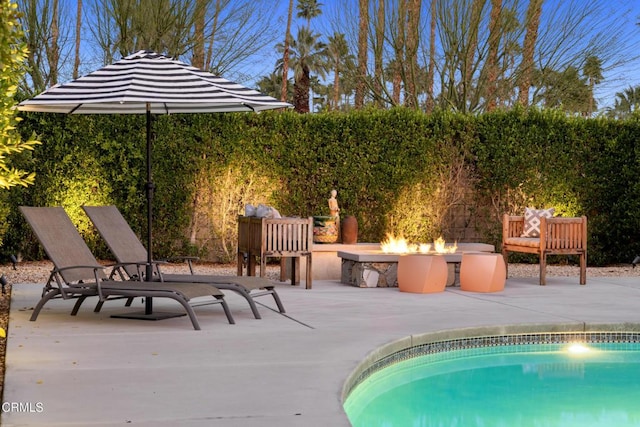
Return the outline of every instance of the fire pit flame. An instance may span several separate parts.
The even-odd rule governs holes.
[[[419,243],[419,252],[422,253],[428,253],[430,250],[432,245],[428,244],[421,243],[420,245]]]
[[[417,248],[413,245],[410,245],[404,237],[396,237],[390,234],[387,234],[386,240],[381,244],[381,248],[384,253],[412,253],[417,252]]]
[[[448,247],[446,245],[445,240],[441,237],[440,237],[434,241],[434,248],[437,253],[455,253],[457,250],[457,242],[456,242],[452,245]]]
[[[396,237],[391,234],[387,234],[386,240],[381,243],[381,249],[383,253],[399,254],[414,253],[430,253],[432,245],[423,243],[417,244],[411,244],[403,237]],[[455,253],[457,250],[457,242],[447,247],[444,238],[440,237],[434,241],[433,252],[442,254],[451,253]]]

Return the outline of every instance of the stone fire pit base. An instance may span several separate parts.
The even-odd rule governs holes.
[[[398,287],[397,276],[397,262],[359,262],[342,259],[342,272],[341,283],[361,287]],[[448,276],[447,277],[447,286],[453,286],[457,282],[456,278],[459,272],[459,268],[457,264],[451,263],[447,263]]]
[[[341,259],[341,283],[359,287],[398,287],[397,274],[398,254],[385,254],[378,251],[338,251],[338,255]],[[479,243],[458,243],[458,253],[443,255],[447,262],[448,273],[447,286],[452,286],[456,284],[463,252],[494,252],[496,248],[492,245]]]

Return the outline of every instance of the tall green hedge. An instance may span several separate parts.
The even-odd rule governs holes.
[[[388,232],[403,233],[415,240],[426,241],[450,232],[450,211],[463,200],[474,218],[480,240],[499,245],[501,214],[521,212],[525,206],[554,206],[563,215],[587,215],[589,219],[589,265],[628,262],[640,251],[640,179],[639,156],[640,124],[637,120],[621,121],[567,117],[558,111],[516,110],[473,116],[442,112],[429,115],[405,109],[368,110],[346,114],[301,115],[290,112],[281,113],[156,116],[154,122],[153,174],[157,187],[154,200],[155,256],[162,257],[179,251],[195,253],[213,259],[227,260],[233,254],[235,218],[246,203],[269,203],[287,215],[311,216],[328,213],[327,202],[331,188],[336,188],[343,214],[355,215],[359,222],[359,241],[381,241]],[[16,210],[19,205],[64,205],[98,256],[109,256],[79,207],[84,204],[117,204],[138,234],[145,235],[145,125],[143,116],[71,116],[51,114],[27,114],[20,128],[25,136],[35,131],[43,143],[20,165],[37,171],[36,183],[32,187],[12,190],[5,197],[9,210],[2,239],[4,254],[20,251],[29,258],[42,255]]]

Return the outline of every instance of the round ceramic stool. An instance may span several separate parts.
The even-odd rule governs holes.
[[[399,290],[403,292],[418,293],[430,293],[443,292],[446,286],[448,274],[447,264],[444,257],[437,255],[415,254],[407,254],[399,257],[398,262],[397,277]]]
[[[462,291],[481,292],[498,292],[504,290],[506,275],[506,268],[502,254],[486,253],[463,253],[461,262],[460,273],[460,287]]]

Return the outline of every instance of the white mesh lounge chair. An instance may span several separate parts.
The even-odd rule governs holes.
[[[100,301],[95,310],[99,311],[103,302],[109,299],[142,297],[149,298],[170,298],[182,305],[196,330],[200,329],[199,323],[190,303],[191,299],[202,297],[213,297],[212,301],[203,302],[196,305],[213,304],[221,304],[230,324],[235,323],[221,291],[210,285],[195,283],[167,283],[136,281],[122,281],[108,280],[103,267],[97,261],[62,207],[19,207],[21,211],[45,250],[54,267],[42,293],[42,297],[36,306],[30,320],[35,321],[44,305],[53,298],[77,299],[71,314],[76,315],[81,305],[87,297],[98,296]]]
[[[109,206],[83,206],[83,208],[116,259],[119,265],[117,272],[127,278],[143,276],[147,258],[147,251],[115,205]],[[225,276],[195,274],[191,262],[191,258],[184,258],[189,264],[190,274],[166,274],[161,272],[160,263],[154,265],[155,276],[153,280],[158,280],[164,282],[192,282],[212,284],[219,289],[233,291],[246,299],[256,319],[261,318],[253,298],[266,295],[272,295],[280,312],[284,313],[285,309],[275,289],[275,284],[269,280],[261,277]]]

